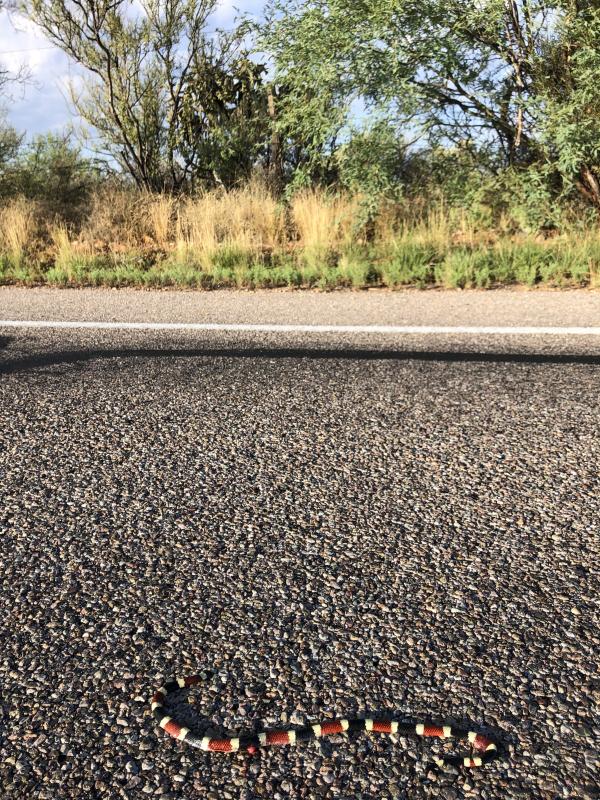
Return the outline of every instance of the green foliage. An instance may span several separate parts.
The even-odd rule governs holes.
[[[434,265],[438,256],[433,247],[422,245],[405,238],[395,243],[393,250],[382,259],[380,270],[384,284],[392,287],[406,285],[414,285],[422,287],[434,281]]]
[[[406,156],[405,149],[402,145],[402,135],[389,120],[380,119],[365,128],[353,130],[348,140],[338,148],[335,155],[338,180],[342,187],[355,194],[362,195],[370,200],[375,207],[383,196],[396,199],[401,195],[406,176]]]
[[[264,25],[241,24],[231,31],[210,31],[218,0],[145,0],[132,6],[129,0],[22,0],[33,21],[89,76],[84,88],[73,97],[75,106],[99,137],[102,152],[143,190],[177,192],[236,186],[259,170],[288,201],[299,188],[319,185],[348,190],[362,199],[357,223],[369,236],[382,199],[402,200],[424,212],[440,203],[463,210],[475,227],[527,233],[564,229],[576,216],[591,221],[590,208],[600,211],[600,12],[596,0],[294,0],[267,0]],[[0,130],[0,194],[33,196],[62,216],[85,203],[87,169],[70,144],[51,137],[33,144],[24,156],[17,133],[3,126]],[[486,271],[465,251],[446,264],[447,281],[467,284]],[[324,259],[333,268],[331,255],[321,251],[304,255],[306,271]],[[401,260],[390,267],[400,282],[414,271]]]
[[[233,246],[224,246],[214,252],[211,259],[215,272],[235,272],[236,269],[247,266],[249,259],[247,252],[240,248]]]
[[[345,129],[347,134],[350,109],[355,92],[351,78],[338,70],[328,51],[333,42],[323,35],[321,10],[297,1],[292,3],[276,2],[265,9],[265,22],[262,28],[259,46],[271,55],[275,66],[275,79],[279,88],[276,107],[276,128],[283,145],[284,170],[292,192],[315,183],[332,183],[335,179],[335,151]]]
[[[263,39],[274,57],[278,80],[287,87],[294,106],[282,108],[283,127],[300,132],[302,139],[322,148],[343,128],[357,98],[368,108],[381,108],[396,115],[399,122],[420,131],[433,143],[475,142],[497,149],[509,163],[525,160],[535,151],[533,89],[536,54],[548,33],[547,3],[542,0],[521,0],[512,4],[497,0],[474,4],[468,0],[429,0],[419,3],[402,0],[271,0]],[[305,104],[306,87],[310,87],[319,103]],[[301,117],[301,108],[309,110],[309,119]]]
[[[530,233],[562,227],[563,219],[563,209],[558,201],[557,194],[552,188],[552,171],[542,165],[538,167],[532,165],[527,169],[509,168],[487,179],[473,195],[471,208],[476,212],[478,208],[487,209],[487,218],[482,221],[488,228],[499,223],[500,217],[504,215],[504,225],[508,225],[514,230]]]
[[[486,288],[491,284],[493,277],[493,264],[490,252],[486,249],[480,250],[474,250],[466,248],[458,248],[447,253],[443,261],[435,269],[436,282],[448,288]]]
[[[490,0],[474,4],[468,0],[363,0],[270,0],[263,38],[264,46],[273,54],[278,82],[286,89],[279,110],[279,128],[301,157],[290,161],[294,182],[335,181],[367,193],[394,191],[433,193],[490,218],[488,203],[477,196],[489,187],[489,178],[510,169],[506,181],[518,191],[513,203],[501,201],[524,230],[557,226],[557,199],[572,201],[576,192],[600,209],[600,12],[593,0]],[[419,144],[410,151],[403,142],[408,130]],[[352,130],[357,111],[367,122],[360,131]],[[380,117],[394,121],[390,129],[380,127]]]
[[[336,271],[337,284],[350,287],[357,289],[366,286],[378,283],[380,279],[380,275],[379,271],[372,261],[371,254],[358,250],[352,251],[342,254],[338,262]]]
[[[197,164],[191,176],[195,184],[206,186],[216,184],[231,187],[249,178],[255,165],[266,153],[270,123],[268,118],[266,89],[263,83],[264,67],[251,61],[246,55],[228,61],[195,63],[187,79],[187,90],[184,95],[175,135],[177,147],[186,160]]]
[[[557,4],[560,10],[555,37],[547,43],[540,60],[541,89],[540,94],[542,133],[546,160],[561,177],[563,194],[568,196],[578,188],[595,206],[600,206],[600,12],[596,3],[586,0],[576,3],[566,0]]]
[[[19,195],[38,202],[44,215],[51,218],[55,216],[70,222],[80,219],[87,207],[87,201],[92,190],[98,181],[99,175],[92,162],[83,156],[80,149],[72,143],[70,136],[48,134],[35,137],[30,143],[13,152],[13,156],[3,171],[0,164],[0,195],[7,197]]]
[[[487,153],[478,149],[471,143],[463,143],[457,146],[446,147],[436,146],[422,149],[408,154],[405,173],[406,192],[411,198],[428,200],[435,203],[441,199],[450,206],[458,208],[473,209],[482,201],[481,192],[497,174],[497,166]]]
[[[23,136],[17,133],[15,129],[5,123],[0,119],[0,196],[6,193],[7,172],[18,155],[23,141]]]
[[[227,287],[250,288],[301,287],[329,290],[339,287],[363,288],[373,286],[396,288],[403,286],[438,286],[449,289],[486,288],[493,286],[515,284],[531,287],[538,285],[564,287],[597,285],[600,274],[600,240],[596,238],[585,239],[565,238],[554,241],[506,240],[494,245],[459,246],[448,249],[444,254],[424,248],[417,243],[406,241],[399,247],[395,258],[375,258],[375,252],[357,250],[340,256],[336,262],[307,263],[290,255],[277,254],[269,261],[253,259],[239,252],[215,259],[208,269],[192,261],[186,262],[171,257],[159,259],[135,252],[120,254],[85,255],[71,252],[59,257],[53,265],[45,268],[30,257],[17,263],[0,252],[0,283],[45,283],[56,286],[177,287],[210,289]]]

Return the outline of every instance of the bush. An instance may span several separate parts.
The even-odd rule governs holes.
[[[493,282],[493,256],[489,249],[472,250],[465,248],[459,248],[448,252],[443,261],[435,269],[436,282],[448,288],[486,288]]]
[[[434,265],[436,258],[436,252],[433,247],[416,243],[406,239],[402,239],[395,243],[389,257],[385,259],[380,268],[383,281],[387,286],[416,285],[421,287],[434,281],[435,275]]]
[[[50,218],[56,217],[66,222],[72,223],[81,221],[87,212],[90,194],[98,180],[98,173],[91,162],[83,156],[79,148],[73,144],[70,137],[49,134],[36,137],[27,145],[13,150],[11,157],[0,164],[0,195],[6,197],[22,196],[38,203],[43,214]]]

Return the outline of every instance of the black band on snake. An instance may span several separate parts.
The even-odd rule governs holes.
[[[189,745],[205,751],[229,753],[242,752],[255,753],[260,748],[272,745],[289,745],[321,738],[329,735],[356,732],[386,734],[393,738],[397,735],[446,739],[451,738],[469,742],[472,752],[468,755],[443,755],[432,759],[439,766],[448,766],[474,768],[490,763],[498,754],[497,744],[489,737],[479,733],[446,725],[440,726],[425,722],[419,723],[390,720],[370,719],[330,720],[296,729],[267,731],[258,734],[226,738],[199,737],[168,715],[164,703],[168,695],[185,688],[194,686],[209,678],[210,672],[168,681],[153,695],[151,702],[152,710],[159,726],[172,737]]]

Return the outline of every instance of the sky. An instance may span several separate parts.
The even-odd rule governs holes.
[[[76,120],[69,99],[68,87],[71,81],[76,81],[80,72],[61,51],[50,46],[39,30],[28,20],[5,11],[0,11],[0,63],[11,72],[15,72],[23,65],[30,71],[30,79],[25,86],[13,86],[9,88],[9,96],[2,102],[9,123],[19,131],[29,136],[41,133],[63,131]],[[231,24],[239,12],[257,15],[264,4],[264,0],[220,0],[214,19],[215,26],[226,27]]]

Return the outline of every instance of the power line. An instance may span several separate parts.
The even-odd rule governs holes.
[[[46,46],[34,46],[4,51],[0,51],[0,56],[10,55],[23,53],[54,50],[60,50],[60,48],[55,45],[48,45]],[[204,34],[208,36],[213,36],[218,33],[226,31],[225,29],[219,28],[209,30],[205,30]]]
[[[56,46],[52,45],[48,46],[30,47],[18,49],[6,51],[0,51],[0,56],[9,55],[28,52],[53,50],[58,49]]]
[[[55,50],[63,52],[57,45],[49,45],[47,46],[41,46],[29,47],[5,51],[0,51],[0,56],[31,52]],[[223,29],[217,28],[211,30],[207,30],[202,33],[208,36],[212,36],[224,31]]]

